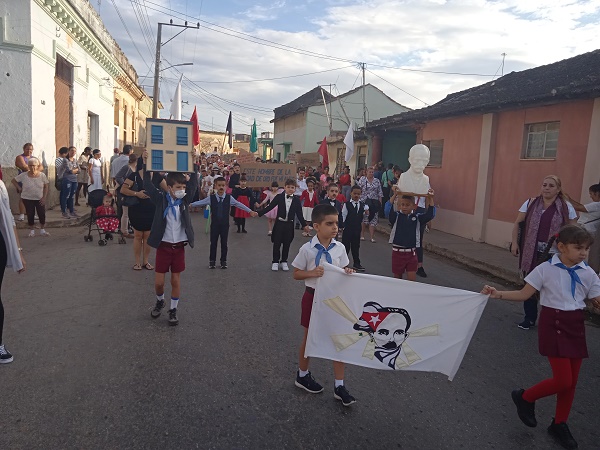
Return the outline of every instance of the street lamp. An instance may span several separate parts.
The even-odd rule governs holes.
[[[182,63],[169,66],[160,70],[159,72],[161,72],[168,69],[175,67],[182,66],[191,66],[194,64],[191,62],[187,62],[189,63]]]

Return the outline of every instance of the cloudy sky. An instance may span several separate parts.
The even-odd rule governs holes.
[[[229,110],[234,113],[234,133],[249,133],[249,125],[255,118],[260,131],[272,131],[273,108],[283,105],[318,85],[331,85],[332,94],[343,93],[360,84],[358,61],[367,63],[366,81],[375,85],[396,101],[411,108],[420,108],[443,99],[447,94],[487,82],[501,74],[502,54],[506,54],[503,70],[505,74],[565,59],[600,47],[600,1],[548,0],[543,2],[530,0],[191,0],[113,0],[102,0],[89,0],[100,12],[104,23],[136,69],[142,83],[151,94],[157,22],[200,23],[200,28],[186,31],[163,46],[162,67],[193,61],[193,66],[168,69],[162,72],[161,99],[168,110],[179,76],[184,74],[184,118],[190,117],[195,104],[198,108],[202,129],[224,130]],[[175,35],[181,28],[163,27],[163,42]]]

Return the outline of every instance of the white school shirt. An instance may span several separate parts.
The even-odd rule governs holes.
[[[166,225],[165,232],[163,236],[162,241],[172,243],[176,243],[183,242],[188,240],[186,232],[184,228],[181,223],[181,214],[178,206],[175,207],[176,215],[173,215],[172,208],[168,208],[168,213],[166,217]]]
[[[584,206],[587,212],[583,213],[580,213],[580,217],[578,223],[584,227],[588,231],[594,235],[600,226],[600,202],[592,202],[585,205]]]
[[[306,181],[306,178],[305,178],[301,180],[297,179],[297,186],[294,195],[300,196],[302,193],[302,192],[307,190],[308,189]]]
[[[300,249],[298,254],[292,263],[292,266],[304,271],[309,271],[316,268],[315,260],[319,250],[314,246],[319,243],[318,237],[314,236],[311,240],[304,244]],[[342,268],[346,267],[349,263],[349,261],[344,245],[334,239],[330,242],[336,245],[328,252],[331,256],[333,265]],[[316,288],[317,278],[305,278],[305,286],[307,287]],[[321,259],[321,263],[327,262],[325,254]]]
[[[600,279],[593,269],[582,262],[577,265],[582,268],[576,271],[583,285],[576,283],[574,299],[571,290],[571,278],[567,270],[557,267],[556,264],[561,263],[559,255],[554,255],[551,260],[543,263],[538,266],[525,278],[525,282],[533,287],[540,292],[540,304],[547,307],[564,311],[568,311],[579,310],[585,308],[584,298],[594,298],[600,296]]]
[[[290,197],[292,198],[288,198],[288,194],[284,192],[285,199],[286,213],[285,218],[286,220],[290,220],[289,213],[290,209],[293,199],[293,195],[296,195],[294,194]]]

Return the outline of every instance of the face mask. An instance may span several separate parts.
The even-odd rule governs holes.
[[[181,199],[185,197],[186,193],[186,191],[184,190],[177,190],[173,192],[175,198],[177,199]]]

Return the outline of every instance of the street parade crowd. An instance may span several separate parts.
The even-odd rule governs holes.
[[[413,281],[427,275],[423,263],[423,242],[436,211],[433,188],[419,193],[402,191],[399,182],[403,172],[397,165],[380,163],[351,175],[349,166],[330,174],[330,167],[299,167],[295,177],[259,188],[248,187],[246,175],[235,159],[227,163],[217,154],[196,154],[195,173],[159,173],[146,170],[146,153],[137,156],[129,145],[118,151],[111,157],[109,174],[105,174],[101,150],[88,147],[78,156],[76,147],[61,147],[56,163],[56,188],[60,190],[60,209],[64,220],[80,217],[75,207],[84,199],[92,211],[92,220],[106,233],[117,233],[121,239],[133,239],[134,271],[149,270],[155,272],[155,297],[150,314],[156,320],[166,307],[169,325],[177,325],[182,288],[181,275],[185,270],[185,246],[195,247],[191,214],[203,214],[209,223],[210,245],[207,269],[228,269],[228,236],[232,219],[236,233],[247,233],[246,220],[266,216],[264,233],[272,240],[272,261],[263,263],[273,271],[293,271],[293,278],[305,283],[300,320],[304,333],[300,347],[295,383],[297,387],[314,394],[324,390],[309,371],[309,358],[305,357],[306,341],[317,279],[323,276],[325,262],[343,269],[348,274],[367,271],[360,257],[361,244],[376,242],[376,229],[382,221],[391,227],[391,275]],[[526,331],[537,325],[540,353],[548,359],[553,376],[527,389],[517,389],[512,394],[519,418],[529,427],[536,427],[535,402],[542,397],[556,396],[556,412],[548,430],[566,448],[576,448],[577,444],[567,425],[582,360],[588,357],[583,312],[587,300],[600,307],[599,250],[593,239],[600,224],[600,184],[590,186],[591,203],[582,204],[571,199],[562,191],[561,179],[549,174],[542,182],[540,192],[525,201],[518,211],[511,238],[511,252],[519,258],[519,268],[524,276],[525,287],[517,291],[501,291],[486,285],[481,293],[503,300],[524,302],[524,319],[518,326]],[[39,225],[39,236],[47,238],[51,235],[45,228],[49,180],[39,159],[33,156],[33,144],[27,143],[15,162],[19,173],[12,181],[20,197],[18,221],[28,221],[28,238],[34,238]],[[21,273],[26,267],[5,184],[0,181],[0,247],[1,283],[5,266]],[[356,402],[344,383],[344,363],[337,361],[333,363],[334,379],[334,397],[347,407]],[[0,363],[9,363],[14,359],[2,341],[4,310],[0,299]],[[290,255],[290,244],[297,237],[305,240],[297,255]],[[408,156],[412,167],[417,167],[417,152],[424,152],[422,145]],[[171,284],[170,298],[165,289],[167,273]],[[150,260],[154,248],[154,266]]]

